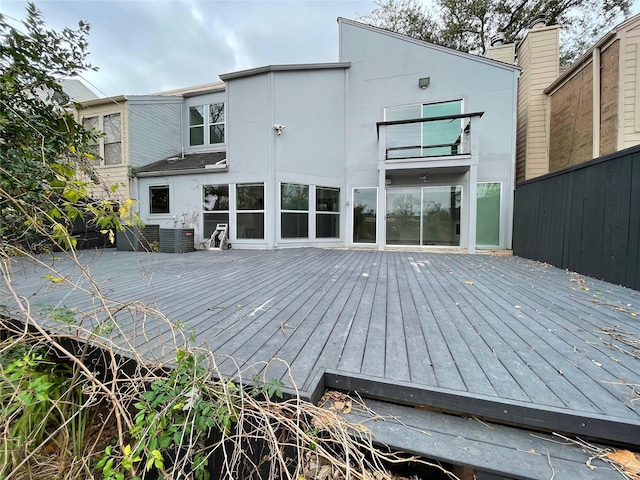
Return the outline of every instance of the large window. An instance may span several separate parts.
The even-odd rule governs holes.
[[[207,185],[203,186],[203,237],[208,238],[216,228],[217,224],[229,224],[229,186],[225,184],[223,185]]]
[[[291,183],[281,183],[281,238],[308,238],[309,192],[309,186]]]
[[[214,104],[194,106],[189,108],[189,138],[190,146],[199,146],[215,144],[220,144],[225,142],[225,107],[224,103],[216,103]]]
[[[170,187],[167,185],[162,185],[158,186],[149,186],[150,214],[170,214]]]
[[[238,184],[236,187],[236,198],[237,238],[242,239],[264,239],[264,183],[253,183],[251,184]]]
[[[468,153],[464,140],[465,120],[460,118],[393,125],[389,125],[387,129],[387,158],[391,159],[398,158],[445,156]],[[385,121],[424,119],[462,114],[462,99],[444,102],[385,108]]]
[[[122,165],[122,122],[120,113],[93,116],[83,118],[82,123],[83,127],[88,130],[96,130],[105,134],[96,140],[96,143],[89,145],[88,152],[96,158],[91,160],[94,165]]]
[[[316,238],[339,238],[340,210],[340,188],[316,187]]]
[[[476,244],[486,246],[498,246],[500,242],[500,222],[501,182],[496,182],[492,183],[477,183],[477,212],[476,235]]]
[[[360,243],[375,244],[377,240],[376,230],[377,206],[377,188],[354,188],[353,193],[353,243]]]

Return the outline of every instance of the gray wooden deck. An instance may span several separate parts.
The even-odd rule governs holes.
[[[190,325],[199,342],[220,355],[219,366],[224,375],[237,375],[237,369],[279,358],[267,367],[266,378],[279,378],[314,399],[325,388],[357,390],[375,398],[482,417],[527,428],[563,431],[633,445],[640,439],[640,360],[608,346],[612,339],[601,328],[616,328],[640,339],[640,292],[581,276],[519,257],[391,251],[305,249],[266,251],[197,252],[186,254],[144,254],[111,250],[82,252],[79,257],[116,310],[120,304],[137,301],[157,306],[174,322]],[[59,253],[55,262],[48,256],[40,257],[44,264],[54,265],[66,280],[79,284],[73,290],[67,282],[55,284],[42,278],[47,269],[24,261],[15,261],[13,286],[38,308],[65,305],[88,313],[97,303],[95,292],[75,267]],[[117,314],[122,340],[163,356],[163,345],[173,340],[168,328],[140,306],[135,317],[123,310]],[[260,370],[259,366],[247,368],[245,377]]]

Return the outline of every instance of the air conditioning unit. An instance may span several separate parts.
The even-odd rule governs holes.
[[[154,250],[152,246],[153,242],[159,242],[160,235],[159,233],[160,227],[157,225],[149,224],[142,227],[134,226],[125,226],[123,231],[116,231],[116,237],[117,249],[120,251],[143,251],[150,252]]]
[[[170,229],[160,228],[159,232],[160,244],[160,252],[167,253],[186,253],[195,251],[194,244],[194,229]]]

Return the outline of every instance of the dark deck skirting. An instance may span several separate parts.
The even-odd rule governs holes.
[[[301,248],[270,251],[231,250],[218,252],[202,251],[185,254],[151,254],[108,250],[79,253],[81,260],[115,312],[121,332],[114,341],[136,347],[141,354],[169,360],[175,334],[143,305],[158,307],[172,321],[187,325],[200,344],[216,352],[221,375],[249,378],[255,373],[281,380],[314,402],[326,389],[356,390],[364,397],[470,415],[530,430],[555,431],[584,436],[612,444],[637,445],[640,434],[640,401],[633,385],[640,385],[640,360],[608,346],[612,340],[602,328],[614,328],[640,339],[640,292],[513,256],[415,252]],[[13,259],[13,287],[28,299],[35,313],[44,306],[69,306],[86,313],[97,306],[95,292],[77,268],[60,253],[54,258],[42,255],[40,265],[26,260]],[[44,278],[52,264],[67,281],[55,284]],[[4,289],[0,287],[0,302],[18,317]],[[65,331],[66,326],[50,322],[50,328]],[[91,329],[92,316],[85,316],[85,326]]]

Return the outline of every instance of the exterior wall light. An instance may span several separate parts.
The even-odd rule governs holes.
[[[424,90],[425,89],[430,85],[430,77],[419,78],[419,87]]]
[[[274,125],[274,127],[275,130],[277,135],[280,136],[285,128],[285,126],[278,124]]]

